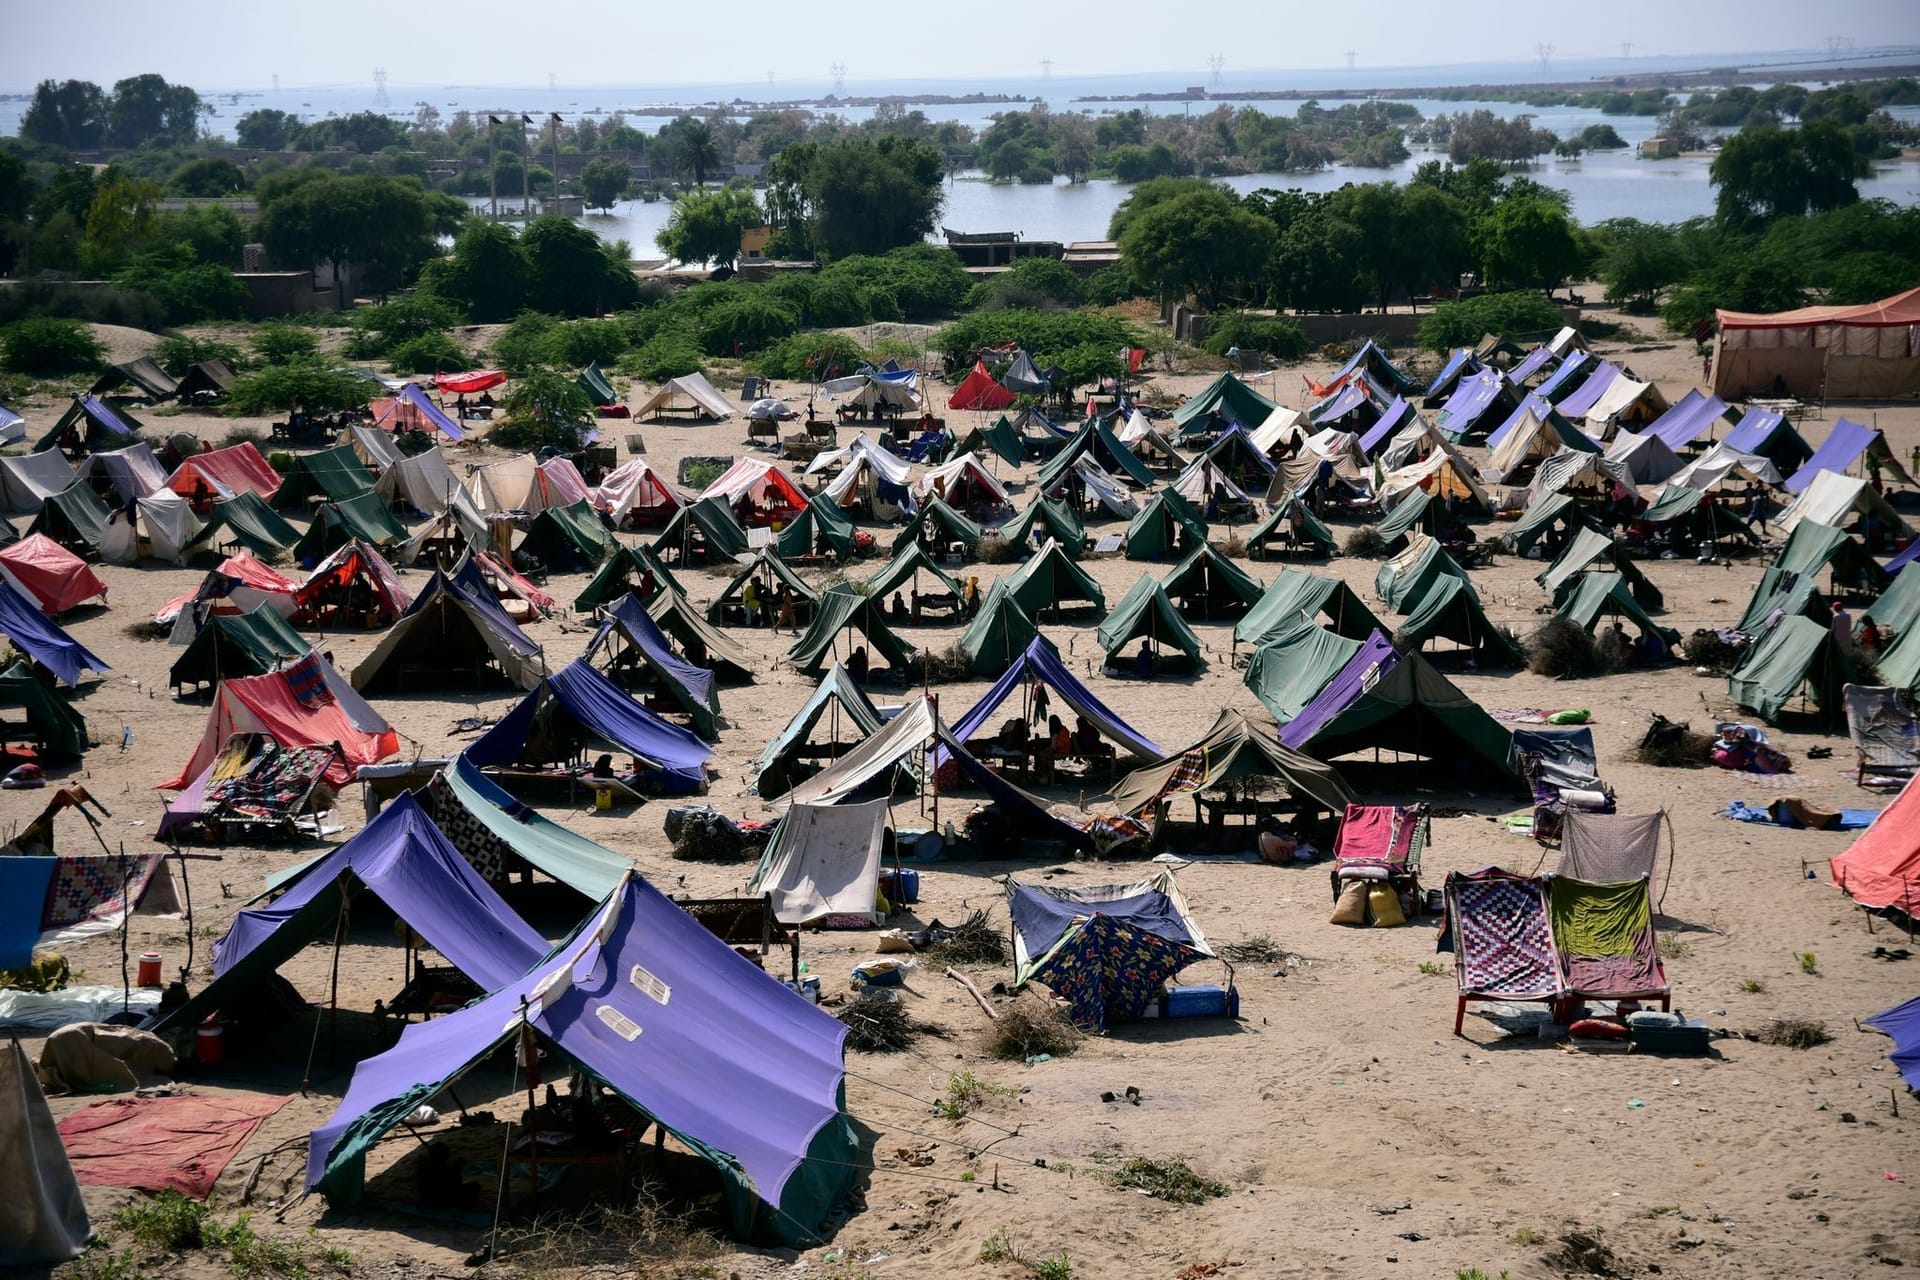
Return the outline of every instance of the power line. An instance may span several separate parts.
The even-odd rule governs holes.
[[[1353,50],[1349,50],[1344,52],[1348,72],[1355,70],[1355,63],[1357,56],[1357,51]]]
[[[1634,42],[1630,41],[1623,41],[1620,46],[1622,59],[1630,59],[1632,55],[1632,50],[1634,47]]]
[[[1222,70],[1225,64],[1224,56],[1217,54],[1212,54],[1206,60],[1211,73],[1211,83],[1216,88],[1220,87],[1222,80]]]
[[[387,82],[388,74],[385,68],[377,68],[372,72],[375,91],[373,104],[376,109],[385,110],[389,105],[387,90]]]
[[[845,62],[834,62],[830,69],[833,82],[833,90],[835,97],[844,96],[847,68]]]
[[[1541,75],[1545,77],[1551,74],[1550,61],[1551,57],[1554,52],[1554,46],[1550,43],[1541,43],[1536,45],[1535,51],[1539,59],[1539,68]]]

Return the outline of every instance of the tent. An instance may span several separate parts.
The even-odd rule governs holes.
[[[1122,812],[1158,823],[1163,820],[1173,799],[1219,788],[1246,778],[1275,778],[1308,807],[1317,806],[1338,814],[1357,799],[1334,767],[1289,748],[1237,710],[1222,710],[1207,733],[1191,744],[1123,777],[1113,788],[1110,796]]]
[[[88,749],[89,737],[84,717],[35,673],[26,661],[17,660],[0,673],[0,710],[22,711],[26,734],[38,749],[38,759],[51,763],[79,759]],[[23,736],[20,723],[9,727],[10,741],[19,742]]]
[[[1410,425],[1421,421],[1413,403],[1403,398],[1396,398],[1381,413],[1378,419],[1359,436],[1357,443],[1363,454],[1371,456],[1380,445],[1398,432]]]
[[[177,777],[158,786],[166,790],[181,790],[204,772],[235,733],[266,733],[283,746],[339,745],[340,757],[327,771],[328,782],[338,789],[352,780],[356,766],[375,763],[399,751],[398,738],[391,726],[354,691],[350,683],[316,653],[284,668],[258,676],[223,679],[216,689],[203,732]]]
[[[1560,414],[1549,401],[1537,394],[1528,394],[1500,425],[1490,433],[1486,442],[1489,450],[1496,450],[1523,424],[1530,426],[1544,423],[1556,443],[1544,452],[1551,453],[1562,445],[1598,453],[1601,447],[1578,429],[1571,420]]]
[[[483,523],[485,514],[471,499],[439,447],[416,454],[400,458],[382,471],[375,485],[375,492],[388,507],[404,508],[424,514],[434,514],[446,511],[458,503],[469,510],[475,523]]]
[[[481,467],[470,476],[468,486],[476,507],[483,513],[515,512],[538,513],[553,507],[562,507],[589,502],[590,491],[579,471],[569,458],[557,457],[539,461],[534,455],[526,454]]]
[[[1475,471],[1458,451],[1444,442],[1436,439],[1436,447],[1423,459],[1392,470],[1385,476],[1376,493],[1376,500],[1384,504],[1400,493],[1417,488],[1425,491],[1432,497],[1463,506],[1481,515],[1494,515],[1494,504],[1481,484]]]
[[[1836,583],[1877,592],[1888,586],[1888,574],[1858,541],[1843,531],[1811,520],[1798,522],[1761,580],[1737,629],[1757,636],[1777,606],[1789,613],[1802,613],[1816,591],[1822,570],[1828,571]]]
[[[505,383],[508,379],[505,371],[497,369],[476,369],[453,373],[435,373],[432,378],[435,388],[444,395],[464,395],[488,391]]]
[[[1714,356],[1714,391],[1733,398],[1780,393],[1815,400],[1865,399],[1882,401],[1920,392],[1920,348],[1915,347],[1916,326],[1920,326],[1920,289],[1910,289],[1870,304],[1807,307],[1774,313],[1715,312],[1718,328]]]
[[[1078,679],[1045,639],[1035,636],[1003,670],[991,688],[953,724],[952,733],[964,743],[989,730],[994,713],[1017,692],[1022,691],[1030,681],[1046,685],[1061,704],[1083,718],[1120,751],[1145,762],[1164,756],[1164,750],[1131,727]]]
[[[750,616],[744,605],[744,589],[750,582],[754,584],[764,612],[771,606],[776,587],[782,587],[794,598],[796,621],[808,620],[817,610],[819,593],[809,586],[769,547],[763,547],[745,563],[707,609],[706,618],[715,624],[761,625],[763,620]],[[768,612],[765,621],[770,622],[778,616]],[[742,602],[738,605],[733,604],[737,597]]]
[[[1069,557],[1056,540],[1051,538],[1006,578],[1009,596],[1030,616],[1038,618],[1043,610],[1058,609],[1074,602],[1084,602],[1100,613],[1105,611],[1105,595],[1092,577]]]
[[[340,445],[313,453],[294,455],[280,486],[273,494],[272,505],[278,510],[303,509],[318,501],[341,502],[370,492],[374,486],[375,478],[349,445]]]
[[[50,432],[35,445],[34,452],[47,451],[61,452],[75,458],[97,450],[124,447],[141,429],[141,423],[123,410],[112,406],[95,396],[74,396],[72,403]]]
[[[558,1060],[575,1063],[716,1171],[735,1235],[796,1245],[813,1244],[853,1183],[862,1147],[845,1112],[844,1024],[795,996],[638,876],[630,874],[569,942],[489,998],[456,1013],[406,1029],[395,1049],[360,1062],[337,1110],[309,1139],[307,1185],[342,1206],[360,1198],[366,1151],[410,1113],[509,1042],[529,1031]]]
[[[563,572],[591,570],[618,548],[618,540],[586,502],[582,500],[568,505],[548,507],[534,516],[514,554],[530,556],[548,568]]]
[[[24,1046],[16,1035],[0,1054],[0,1141],[10,1155],[0,1170],[0,1195],[11,1208],[0,1223],[0,1266],[49,1268],[81,1256],[93,1233],[84,1199],[61,1137]]]
[[[1421,593],[1438,578],[1445,576],[1468,583],[1468,575],[1436,539],[1422,534],[1413,534],[1405,550],[1383,562],[1376,575],[1376,592],[1393,610],[1402,611],[1407,602]]]
[[[976,427],[961,439],[957,447],[963,453],[991,453],[1010,466],[1019,467],[1027,461],[1024,443],[1004,414],[988,427]]]
[[[155,624],[171,627],[183,612],[193,613],[189,606],[206,606],[201,612],[243,613],[264,602],[270,603],[282,617],[289,617],[294,609],[293,595],[299,586],[246,551],[227,558],[207,574],[195,592],[169,600],[155,615]],[[191,623],[187,637],[174,641],[179,644],[191,639]]]
[[[1698,389],[1689,389],[1685,395],[1650,424],[1641,434],[1661,439],[1675,452],[1683,450],[1699,437],[1720,425],[1730,425],[1733,421],[1729,407],[1720,397],[1704,395]]]
[[[1616,571],[1588,570],[1576,575],[1556,609],[1558,615],[1591,632],[1602,617],[1624,618],[1634,623],[1643,634],[1658,635],[1670,652],[1681,640],[1677,630],[1659,625],[1634,598],[1628,581]]]
[[[1760,456],[1771,462],[1784,474],[1790,473],[1812,457],[1814,452],[1784,413],[1751,406],[1721,443],[1742,453]]]
[[[135,393],[131,398],[157,403],[174,397],[179,391],[179,381],[169,374],[152,357],[142,356],[132,361],[109,366],[96,380],[89,389],[89,395],[97,396],[131,387]]]
[[[918,542],[905,542],[885,566],[860,584],[861,592],[879,601],[885,601],[902,586],[911,582],[915,584],[913,594],[916,599],[921,595],[918,586],[919,575],[925,574],[933,580],[937,591],[927,594],[947,593],[957,605],[964,593],[961,583],[938,566],[923,544]]]
[[[996,579],[962,634],[957,646],[968,658],[974,675],[993,676],[1007,669],[1040,632],[1030,616],[1008,592],[1006,578]]]
[[[1909,574],[1902,571],[1894,574],[1890,583],[1864,612],[1861,616],[1862,621],[1871,621],[1884,632],[1889,632],[1896,636],[1902,636],[1920,622],[1920,574]]]
[[[1563,449],[1540,463],[1526,491],[1529,502],[1549,494],[1580,491],[1608,501],[1618,500],[1631,504],[1639,500],[1628,464],[1607,455],[1570,449]]]
[[[577,377],[576,384],[586,394],[596,407],[603,408],[618,403],[620,398],[596,361],[589,364]]]
[[[1580,389],[1598,366],[1598,362],[1588,351],[1580,350],[1567,354],[1553,373],[1536,387],[1535,393],[1549,402],[1558,405]]]
[[[1609,362],[1599,360],[1575,387],[1556,398],[1553,393],[1558,390],[1550,383],[1538,392],[1555,405],[1563,415],[1573,420],[1585,419],[1616,381],[1624,376],[1622,368]]]
[[[275,555],[292,547],[299,538],[298,531],[256,493],[244,491],[214,502],[208,528],[217,531],[223,530],[231,536],[221,545],[238,544],[259,555]]]
[[[1462,439],[1471,433],[1485,434],[1492,429],[1492,424],[1504,422],[1520,405],[1524,396],[1495,369],[1483,369],[1477,373],[1462,379],[1457,388],[1435,415],[1433,424],[1437,430],[1456,440]]]
[[[695,732],[709,741],[717,736],[720,708],[713,672],[683,659],[675,653],[667,637],[637,597],[629,593],[602,610],[600,626],[587,647],[590,656],[605,646],[608,671],[623,667],[648,672],[661,696],[689,716]]]
[[[168,490],[162,489],[149,496],[136,499],[128,506],[111,511],[99,548],[101,559],[109,563],[132,564],[143,554],[178,565],[184,565],[189,550],[213,537],[214,529],[194,514],[185,500]]]
[[[1317,758],[1330,761],[1367,747],[1433,760],[1464,779],[1481,777],[1518,787],[1519,780],[1508,760],[1510,733],[1417,653],[1401,653],[1377,630],[1363,644],[1338,675],[1281,729],[1280,740],[1293,750],[1310,751]]]
[[[38,516],[29,526],[29,534],[40,534],[73,551],[88,556],[98,554],[105,542],[112,511],[84,482],[76,481],[68,489],[45,500]]]
[[[1462,522],[1451,516],[1444,502],[1436,502],[1424,491],[1414,489],[1405,492],[1387,511],[1384,517],[1375,526],[1375,532],[1390,551],[1405,550],[1405,545],[1416,532],[1438,539],[1466,528]]]
[[[1381,626],[1373,613],[1344,580],[1284,568],[1234,629],[1235,643],[1259,647],[1300,619],[1325,618],[1328,628],[1336,634],[1353,639],[1363,639]]]
[[[0,456],[0,498],[7,512],[17,514],[38,514],[45,500],[69,489],[75,478],[75,469],[58,450],[49,450],[24,455]]]
[[[911,475],[910,464],[862,432],[845,446],[816,454],[802,475],[820,475],[838,467],[838,474],[826,483],[822,492],[839,506],[850,507],[862,501],[885,508],[907,507],[907,488]]]
[[[770,895],[774,918],[784,925],[877,927],[885,918],[877,907],[882,853],[889,831],[889,801],[884,797],[867,802],[836,805],[793,804],[780,819],[746,887],[747,895]]]
[[[577,612],[588,613],[631,592],[643,604],[649,603],[662,590],[685,594],[684,588],[650,548],[622,545],[601,564],[593,577],[575,600],[573,606]]]
[[[1035,367],[1031,358],[1023,349],[1015,352],[1014,358],[1002,378],[1003,384],[1010,390],[1022,395],[1043,396],[1052,390],[1053,383]]]
[[[1118,441],[1108,426],[1101,419],[1090,419],[1039,470],[1035,479],[1035,491],[1052,495],[1082,461],[1088,462],[1109,476],[1123,478],[1139,488],[1150,489],[1157,483],[1154,475],[1132,451]]]
[[[1920,903],[1920,782],[1910,778],[1893,801],[1852,842],[1844,852],[1829,861],[1833,884],[1862,906],[1874,909],[1896,907],[1908,917],[1920,917],[1915,903]]]
[[[1589,526],[1583,526],[1551,564],[1536,577],[1536,582],[1557,599],[1565,586],[1575,575],[1604,561],[1625,577],[1637,600],[1648,609],[1659,610],[1665,605],[1662,593],[1618,544],[1607,534]]]
[[[725,499],[717,497],[699,499],[677,509],[651,544],[652,549],[664,556],[673,555],[675,564],[689,565],[699,558],[711,563],[730,561],[748,549],[748,536],[735,517],[733,509]]]
[[[983,460],[975,454],[960,454],[947,462],[926,471],[912,484],[910,491],[917,500],[937,497],[956,507],[978,512],[1011,507],[1011,500],[1005,488],[988,470]]]
[[[800,709],[765,747],[756,767],[755,790],[764,799],[776,798],[819,770],[811,763],[819,758],[834,759],[851,746],[875,733],[886,723],[876,707],[838,661],[830,666]],[[823,721],[830,727],[831,745],[821,748],[810,747],[811,735]]]
[[[1508,370],[1504,376],[1517,387],[1522,387],[1543,369],[1547,368],[1557,359],[1557,355],[1550,347],[1543,345],[1534,348]]]
[[[1190,963],[1216,958],[1190,912],[1171,871],[1163,869],[1151,877],[1131,884],[1087,886],[1024,885],[1010,875],[1005,882],[1013,939],[1016,988],[1032,982],[1046,986],[1074,1024],[1090,1032],[1104,1032],[1111,1022],[1138,1021],[1161,993],[1162,987]]]
[[[832,499],[820,493],[809,498],[805,506],[781,527],[774,536],[773,549],[783,560],[796,561],[830,557],[840,563],[854,556],[857,547],[855,526]]]
[[[1471,348],[1461,347],[1452,350],[1440,371],[1421,393],[1428,403],[1428,407],[1435,407],[1451,394],[1461,379],[1478,372],[1483,367]]]
[[[368,630],[382,628],[397,619],[412,604],[412,596],[400,583],[390,564],[371,545],[349,540],[316,566],[294,593],[294,619],[307,625]]]
[[[189,367],[178,383],[176,392],[183,403],[216,401],[228,393],[236,375],[231,367],[222,359],[214,358],[199,362]]]
[[[45,616],[36,600],[0,573],[0,633],[18,650],[51,673],[57,682],[71,686],[77,684],[82,670],[104,673],[110,669],[105,663]]]
[[[899,639],[886,621],[884,601],[865,596],[846,584],[839,584],[825,592],[819,599],[817,612],[806,632],[795,641],[787,656],[801,674],[817,676],[832,658],[836,639],[844,630],[858,630],[877,655],[896,671],[901,671],[917,656],[914,647]]]
[[[1209,526],[1188,501],[1168,488],[1155,493],[1129,523],[1124,542],[1126,558],[1136,560],[1164,560],[1189,554],[1194,547],[1206,545]]]
[[[1315,623],[1311,618],[1297,614],[1273,627],[1252,655],[1242,681],[1276,720],[1283,724],[1295,717],[1336,677],[1361,646],[1360,640],[1338,635]]]
[[[293,555],[302,564],[314,564],[341,546],[355,541],[390,551],[407,541],[407,531],[392,514],[377,493],[370,491],[342,501],[323,503],[316,508],[306,531],[293,546]]]
[[[1517,483],[1524,468],[1535,466],[1564,451],[1577,451],[1590,456],[1599,452],[1596,445],[1549,408],[1543,415],[1531,406],[1521,408],[1517,417],[1502,425],[1503,438],[1496,442],[1491,440],[1486,475],[1492,480],[1511,485]]]
[[[722,421],[732,416],[732,409],[725,397],[699,371],[669,380],[633,412],[635,418],[661,417],[670,412],[690,411],[698,418],[713,421]]]
[[[1268,484],[1275,470],[1275,465],[1255,443],[1245,428],[1236,423],[1220,434],[1202,456],[1216,465],[1240,488],[1252,490],[1263,488]]]
[[[751,456],[737,459],[696,497],[696,503],[711,498],[721,499],[738,517],[745,510],[749,515],[770,512],[778,517],[796,512],[806,506],[807,496],[785,472],[771,463]]]
[[[1865,477],[1853,477],[1831,471],[1821,471],[1773,522],[1781,532],[1789,534],[1799,522],[1809,520],[1838,527],[1848,527],[1854,524],[1854,517],[1871,518],[1881,532],[1895,536],[1907,536],[1911,527]]]
[[[1586,410],[1584,417],[1589,429],[1604,434],[1618,423],[1652,421],[1665,413],[1670,404],[1654,382],[1639,382],[1624,372],[1611,380]],[[1581,394],[1562,403],[1561,411],[1571,417],[1578,417],[1571,407],[1575,399],[1583,399],[1587,387],[1583,387]]]
[[[1920,1086],[1920,996],[1895,1007],[1861,1020],[1863,1025],[1882,1032],[1894,1042],[1888,1055],[1910,1088]]]
[[[1811,457],[1785,481],[1788,492],[1801,493],[1823,472],[1844,473],[1857,462],[1863,461],[1868,470],[1876,473],[1883,469],[1904,484],[1912,485],[1914,481],[1888,446],[1882,431],[1842,418],[1837,421]]]
[[[663,475],[644,458],[634,458],[609,473],[589,491],[589,504],[612,519],[616,527],[628,527],[665,521],[682,507],[681,499]]]
[[[719,678],[751,684],[755,659],[724,632],[715,627],[676,589],[656,593],[647,604],[648,613],[667,635],[678,643],[681,654],[693,665],[711,668]]]
[[[1401,370],[1372,339],[1368,339],[1335,375],[1333,381],[1340,382],[1356,376],[1364,376],[1396,394],[1404,394],[1418,389],[1418,385]]]
[[[234,445],[191,455],[181,462],[165,482],[168,488],[190,500],[210,496],[224,497],[243,492],[250,492],[263,499],[273,499],[283,481],[251,442],[243,441]]]
[[[595,903],[605,899],[632,867],[627,857],[602,846],[545,817],[498,786],[464,756],[455,758],[415,794],[422,806],[467,862],[489,880],[505,880],[515,869],[531,867]]]
[[[464,440],[465,433],[460,425],[429,398],[418,385],[409,383],[401,389],[399,395],[383,403],[377,400],[368,406],[374,412],[374,426],[392,432],[402,428],[422,432],[438,432],[452,442]],[[446,392],[443,387],[443,394],[461,394],[457,392]]]
[[[977,361],[950,398],[948,408],[955,410],[992,411],[1008,408],[1016,401],[1014,392],[995,382],[983,362]]]
[[[1781,474],[1774,464],[1762,455],[1742,452],[1729,441],[1720,441],[1669,478],[1671,484],[1702,491],[1708,490],[1730,477],[1736,477],[1751,485],[1779,486],[1781,482]]]
[[[1313,512],[1304,499],[1291,495],[1272,506],[1269,513],[1244,539],[1249,557],[1258,558],[1272,553],[1275,545],[1284,545],[1286,555],[1297,549],[1320,558],[1331,558],[1339,549],[1332,532]]]
[[[1516,521],[1501,534],[1497,541],[1513,554],[1525,554],[1557,523],[1562,525],[1563,533],[1569,538],[1575,530],[1595,527],[1581,502],[1572,495],[1564,493],[1548,493],[1529,503]]]
[[[137,441],[120,449],[93,453],[75,469],[76,478],[87,483],[104,498],[110,493],[122,504],[153,493],[167,482],[167,474],[150,447],[145,441]]]
[[[1263,596],[1263,587],[1230,559],[1203,542],[1194,548],[1179,565],[1170,570],[1161,580],[1165,593],[1174,600],[1182,615],[1198,621],[1212,621],[1244,615]]]
[[[957,543],[968,557],[977,554],[984,532],[981,526],[955,510],[939,497],[928,497],[912,519],[894,540],[892,546],[896,554],[915,542],[930,551],[944,554]]]
[[[272,604],[262,600],[245,613],[213,613],[206,617],[191,641],[172,665],[169,684],[172,689],[218,684],[222,679],[260,675],[273,671],[282,661],[296,659],[309,652],[313,646],[297,633]]]
[[[1097,638],[1110,668],[1126,668],[1129,662],[1123,651],[1128,644],[1137,639],[1150,644],[1157,669],[1168,670],[1177,664],[1169,650],[1176,650],[1185,657],[1185,667],[1196,668],[1202,663],[1202,645],[1161,583],[1143,573],[1098,627]]]
[[[1077,559],[1084,549],[1087,539],[1084,525],[1077,514],[1064,504],[1036,494],[1015,518],[994,532],[1010,545],[1025,548],[1031,546],[1036,536],[1056,542],[1064,554]]]
[[[1829,628],[1802,615],[1782,619],[1754,644],[1728,679],[1728,695],[1738,706],[1754,711],[1769,723],[1777,723],[1787,704],[1804,686],[1825,722],[1836,723],[1843,718],[1843,686],[1853,678],[1851,663]]]
[[[1403,619],[1395,630],[1394,642],[1404,649],[1417,651],[1433,638],[1451,639],[1482,662],[1518,666],[1526,660],[1523,651],[1513,639],[1490,622],[1473,588],[1464,578],[1440,576],[1403,601]]]
[[[469,557],[452,576],[436,570],[408,608],[353,671],[352,682],[357,692],[416,692],[435,687],[486,688],[490,678],[524,690],[534,688],[546,668],[540,646],[507,615]]]
[[[705,765],[713,750],[692,732],[666,722],[626,694],[582,658],[542,677],[525,697],[464,751],[464,757],[480,768],[570,767],[589,749],[625,753],[635,759],[638,774],[677,792],[697,791],[706,785]],[[633,775],[617,774],[622,781],[632,782]]]
[[[26,538],[0,549],[0,575],[45,614],[58,615],[96,597],[104,602],[108,588],[85,562],[44,535],[31,534]]]
[[[1641,434],[1621,429],[1606,452],[1607,460],[1621,465],[1634,485],[1664,483],[1685,469],[1686,465],[1662,438],[1650,432]]]

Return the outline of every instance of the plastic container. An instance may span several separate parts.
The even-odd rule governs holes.
[[[1690,1021],[1678,1026],[1652,1026],[1630,1025],[1628,1033],[1634,1052],[1679,1056],[1706,1056],[1710,1051],[1710,1032],[1706,1023]]]
[[[879,891],[895,906],[919,902],[920,875],[917,870],[910,868],[882,871],[879,880]]]
[[[818,1005],[821,997],[821,984],[818,977],[808,976],[802,978],[797,982],[783,980],[782,985],[798,994],[813,1004]]]
[[[224,1028],[210,1019],[197,1028],[195,1050],[196,1060],[203,1066],[218,1065],[224,1058]]]
[[[1170,986],[1161,996],[1159,1012],[1160,1016],[1170,1018],[1201,1017],[1239,1017],[1239,999],[1237,989],[1208,984]]]
[[[159,988],[163,986],[162,973],[162,958],[159,952],[145,952],[139,956],[137,970],[137,985],[143,988]]]
[[[595,789],[594,806],[597,811],[609,811],[613,808],[614,791],[610,788],[601,787]]]

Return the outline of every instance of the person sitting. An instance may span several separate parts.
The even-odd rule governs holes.
[[[1115,748],[1083,714],[1077,717],[1074,735],[1074,753],[1092,765],[1096,763],[1111,763],[1116,757]]]
[[[1137,678],[1150,679],[1155,675],[1157,667],[1157,657],[1150,640],[1143,639],[1134,661],[1134,673]]]
[[[1868,618],[1862,624],[1857,642],[1858,648],[1870,658],[1877,657],[1883,647],[1883,639],[1880,629],[1872,619]]]
[[[866,645],[855,647],[846,664],[849,676],[858,684],[864,684],[867,680],[870,669],[870,659]]]

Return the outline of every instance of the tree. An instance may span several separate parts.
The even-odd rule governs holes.
[[[86,218],[86,249],[94,263],[104,267],[114,264],[150,239],[159,226],[158,205],[163,193],[158,185],[144,179],[117,176],[99,186]]]
[[[584,204],[588,208],[610,209],[625,193],[632,179],[632,168],[626,161],[607,157],[598,157],[586,163],[582,170],[581,177]]]
[[[551,215],[534,219],[519,239],[529,265],[528,306],[556,315],[578,316],[618,310],[635,304],[640,290],[629,263],[615,256],[613,248],[593,233],[561,216]]]
[[[1777,218],[1835,209],[1859,201],[1857,181],[1871,173],[1869,161],[1857,152],[1843,127],[1823,118],[1790,131],[1773,128],[1744,130],[1728,139],[1710,166],[1710,180],[1717,189],[1716,210],[1721,221],[1733,226],[1754,226]]]
[[[201,197],[223,197],[237,194],[245,189],[245,176],[239,168],[229,160],[219,157],[203,157],[188,162],[175,171],[168,181],[168,190],[177,195]]]
[[[1480,243],[1484,278],[1490,282],[1550,290],[1578,270],[1583,258],[1573,222],[1559,206],[1546,201],[1528,198],[1508,198],[1501,201],[1488,222]]]
[[[765,219],[751,188],[742,184],[711,190],[695,190],[677,198],[666,225],[656,236],[657,245],[672,258],[684,263],[699,262],[707,264],[732,263],[739,255],[742,230],[763,225]]]
[[[271,151],[287,150],[291,147],[302,126],[298,115],[271,108],[262,108],[243,114],[236,123],[236,138],[241,147]]]
[[[449,255],[429,263],[421,272],[421,288],[461,309],[470,323],[500,323],[513,319],[525,306],[532,268],[513,230],[504,224],[473,217],[461,229]]]
[[[1086,116],[1076,113],[1059,115],[1054,121],[1052,150],[1053,166],[1056,170],[1067,175],[1071,183],[1080,183],[1086,180],[1093,166],[1095,152],[1094,127]]]
[[[1436,186],[1415,183],[1401,189],[1390,182],[1344,186],[1329,197],[1328,216],[1357,230],[1363,247],[1360,265],[1377,303],[1383,307],[1402,294],[1416,292],[1453,279],[1470,259],[1467,244],[1467,212],[1462,203]]]
[[[1165,296],[1195,295],[1204,306],[1215,307],[1262,277],[1276,240],[1273,223],[1241,207],[1230,192],[1210,187],[1185,193],[1128,218],[1119,242],[1123,261],[1134,277]]]
[[[711,124],[691,116],[680,116],[662,127],[656,143],[675,171],[690,175],[694,186],[703,185],[708,174],[718,167],[722,158]]]
[[[534,450],[551,447],[570,453],[580,449],[582,430],[593,418],[593,404],[572,375],[536,367],[516,378],[501,402],[505,420],[488,434],[491,441],[501,447],[517,450]]]
[[[160,301],[170,323],[236,317],[242,313],[247,297],[246,289],[230,271],[220,265],[200,262],[189,244],[178,242],[156,245],[137,254],[111,278],[117,287],[149,293]]]
[[[92,149],[100,147],[107,136],[108,98],[100,86],[87,81],[71,80],[60,82],[45,80],[39,83],[19,125],[20,136],[25,140],[70,149]]]
[[[1638,311],[1652,310],[1660,292],[1681,280],[1687,272],[1687,262],[1678,240],[1669,227],[1620,218],[1601,225],[1600,231],[1611,240],[1611,247],[1602,257],[1600,272],[1608,301]]]
[[[1110,219],[1107,238],[1117,241],[1122,237],[1132,221],[1155,206],[1194,193],[1217,193],[1225,190],[1210,181],[1192,178],[1158,177],[1139,183],[1116,208]]]
[[[245,225],[231,209],[218,205],[193,205],[186,208],[162,213],[153,237],[156,243],[183,243],[191,247],[199,261],[233,266],[239,264],[247,233]]]
[[[108,110],[107,140],[111,145],[131,149],[151,141],[186,147],[195,141],[203,108],[198,94],[190,86],[169,84],[161,75],[149,73],[120,80],[115,84]]]
[[[825,145],[806,143],[783,150],[769,166],[766,206],[770,220],[780,231],[781,252],[797,256],[811,253],[829,258],[878,253],[921,242],[932,230],[942,202],[943,157],[933,146],[908,138],[888,135],[873,140],[862,138]]]
[[[378,176],[328,176],[302,182],[271,200],[263,193],[258,228],[263,242],[276,260],[298,269],[323,261],[333,265],[342,302],[346,297],[345,271],[349,264],[360,272],[363,285],[382,291],[395,287],[435,253],[433,217],[424,190],[413,180]]]

